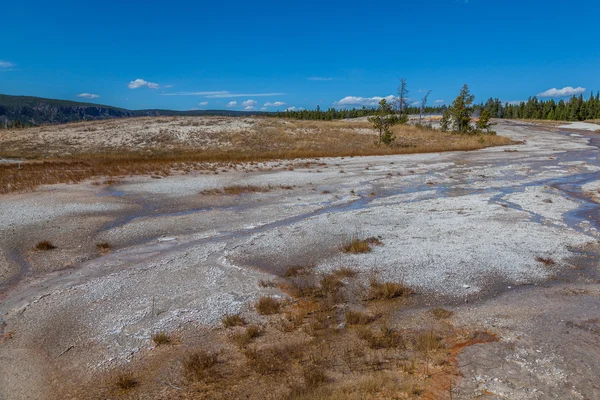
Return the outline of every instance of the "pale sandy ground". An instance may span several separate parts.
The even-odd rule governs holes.
[[[478,327],[499,335],[500,343],[471,346],[460,359],[464,376],[452,398],[500,398],[521,399],[572,398],[591,399],[600,397],[600,385],[595,378],[600,367],[600,283],[598,271],[598,207],[586,195],[600,180],[595,138],[527,124],[504,122],[496,130],[525,144],[470,152],[319,160],[325,164],[285,171],[285,163],[268,172],[231,171],[214,175],[175,176],[159,180],[148,177],[131,178],[112,188],[84,184],[47,186],[31,194],[2,195],[0,206],[0,272],[5,285],[0,288],[0,331],[13,337],[0,344],[0,399],[46,398],[45,386],[67,373],[86,373],[113,368],[151,351],[150,334],[159,330],[180,331],[215,325],[223,314],[248,310],[250,303],[263,293],[282,295],[275,289],[260,288],[258,282],[294,264],[312,262],[322,271],[345,265],[390,280],[402,280],[416,290],[418,307],[443,304],[457,312],[452,322],[460,326]],[[201,191],[233,184],[294,185],[294,189],[230,196],[201,196]],[[338,251],[344,236],[380,236],[384,244],[368,254],[350,255]],[[59,247],[48,254],[31,250],[34,244],[47,238]],[[105,256],[96,251],[95,243],[107,241],[114,250]],[[537,256],[554,260],[553,266],[537,261]],[[274,167],[280,163],[267,163],[261,167]],[[254,123],[241,118],[236,124]]]

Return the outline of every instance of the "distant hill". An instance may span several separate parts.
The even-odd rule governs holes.
[[[93,120],[147,116],[202,116],[211,115],[234,116],[256,115],[267,114],[262,112],[247,112],[227,110],[202,110],[180,111],[151,109],[147,110],[130,110],[99,104],[33,97],[4,95],[0,94],[0,129],[10,126],[33,126],[51,124],[58,124],[86,120]]]

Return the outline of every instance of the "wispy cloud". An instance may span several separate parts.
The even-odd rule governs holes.
[[[264,105],[264,107],[279,107],[285,105],[286,103],[279,101],[275,102],[266,102]]]
[[[334,78],[328,77],[308,77],[307,80],[314,81],[330,81]]]
[[[440,100],[442,99],[438,100],[435,100],[434,103],[436,104],[440,104],[444,103],[444,100]]]
[[[540,93],[536,96],[541,97],[564,97],[576,95],[581,94],[586,91],[586,88],[580,87],[574,88],[569,86],[561,89],[553,88]]]
[[[197,104],[200,106],[205,106],[209,104],[208,101],[204,101]]]
[[[226,98],[249,97],[264,97],[285,95],[285,93],[232,93],[228,91],[207,91],[193,92],[181,91],[183,92],[163,93],[163,95],[170,96],[203,96],[207,98]]]
[[[347,106],[376,106],[382,99],[386,99],[386,101],[391,102],[396,98],[392,95],[388,95],[390,96],[382,97],[375,96],[369,98],[353,96],[347,96],[342,99],[338,101],[334,102],[334,106],[340,107]]]
[[[257,101],[253,100],[247,100],[243,102],[242,101],[242,106],[249,107],[253,107],[257,105]]]
[[[143,79],[138,79],[140,78],[130,82],[127,86],[131,89],[137,89],[143,87],[147,87],[151,89],[157,89],[161,86],[160,85],[156,83],[146,81]]]
[[[262,111],[266,111],[267,109],[267,107],[261,107],[260,110]]]
[[[250,111],[255,110],[255,107],[253,106],[246,106],[245,109],[246,111]]]
[[[90,93],[81,93],[76,95],[78,97],[90,99],[95,99],[100,97],[99,95]]]
[[[294,106],[293,106],[286,108],[285,112],[286,111],[295,111],[298,109]]]
[[[237,106],[238,102],[237,104],[237,101],[231,101],[227,104],[227,108],[228,106],[229,108]]]
[[[0,71],[9,71],[16,67],[16,64],[13,63],[8,61],[0,60]]]

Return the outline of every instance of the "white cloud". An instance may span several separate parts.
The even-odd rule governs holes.
[[[581,94],[586,91],[586,88],[580,87],[574,88],[569,86],[561,89],[553,88],[540,93],[536,96],[541,97],[564,97],[576,95]]]
[[[137,89],[143,87],[147,87],[153,89],[157,89],[160,87],[159,84],[151,82],[146,81],[142,79],[137,79],[133,81],[132,81],[127,85],[131,89]]]
[[[253,106],[246,106],[245,109],[246,111],[250,111],[255,110],[255,107]]]
[[[96,94],[88,93],[82,93],[75,95],[78,97],[84,98],[91,99],[99,98],[100,96]]]
[[[285,93],[255,93],[251,94],[245,93],[232,93],[228,91],[212,91],[190,92],[184,92],[167,93],[163,93],[163,95],[172,96],[204,96],[207,98],[225,98],[248,97],[261,97],[278,96],[285,95]]]
[[[526,101],[522,100],[513,100],[511,101],[507,101],[504,103],[508,103],[510,105],[521,105],[519,104]]]
[[[242,106],[249,107],[253,107],[257,105],[257,102],[254,100],[247,100],[243,102],[242,101]]]
[[[377,96],[369,98],[352,96],[347,96],[333,104],[338,107],[347,106],[377,106],[380,101],[384,98],[387,102],[391,102],[396,98],[392,95],[384,97],[379,97]]]
[[[264,105],[264,107],[279,107],[285,105],[286,103],[279,101],[275,102],[266,102]]]
[[[204,101],[197,104],[200,106],[205,106],[209,104],[208,101]]]
[[[315,81],[330,81],[333,79],[330,77],[310,77],[306,79],[308,80]]]
[[[411,105],[416,106],[421,104],[421,102],[419,101],[415,101],[411,103]]]
[[[14,63],[2,60],[0,60],[0,71],[6,70],[4,71],[6,71],[10,70],[15,67],[16,67],[16,63],[15,65]]]
[[[444,100],[435,100],[434,103],[436,104],[440,104],[444,103]]]
[[[168,84],[170,85],[164,85],[164,88],[171,88],[174,86],[172,85]]]
[[[228,107],[230,108],[231,107],[237,106],[237,102],[236,101],[232,101],[228,103],[227,106]]]
[[[285,111],[295,111],[298,109],[294,106],[290,106],[292,107],[288,107]]]
[[[267,107],[261,107],[260,110],[262,111],[266,111],[267,109]]]

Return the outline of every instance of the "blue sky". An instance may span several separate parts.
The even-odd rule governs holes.
[[[423,95],[418,90],[432,89],[431,101],[452,101],[463,83],[468,83],[478,102],[492,96],[507,101],[523,100],[553,88],[574,88],[553,95],[584,91],[584,96],[600,88],[600,2],[596,0],[428,0],[363,2],[341,1],[224,1],[216,2],[173,0],[167,2],[145,1],[32,1],[3,1],[0,34],[0,93],[88,101],[132,109],[155,108],[179,109],[257,109],[314,108],[318,103],[323,109],[332,106],[358,107],[394,93],[400,77],[407,78],[411,97],[416,100]]]

